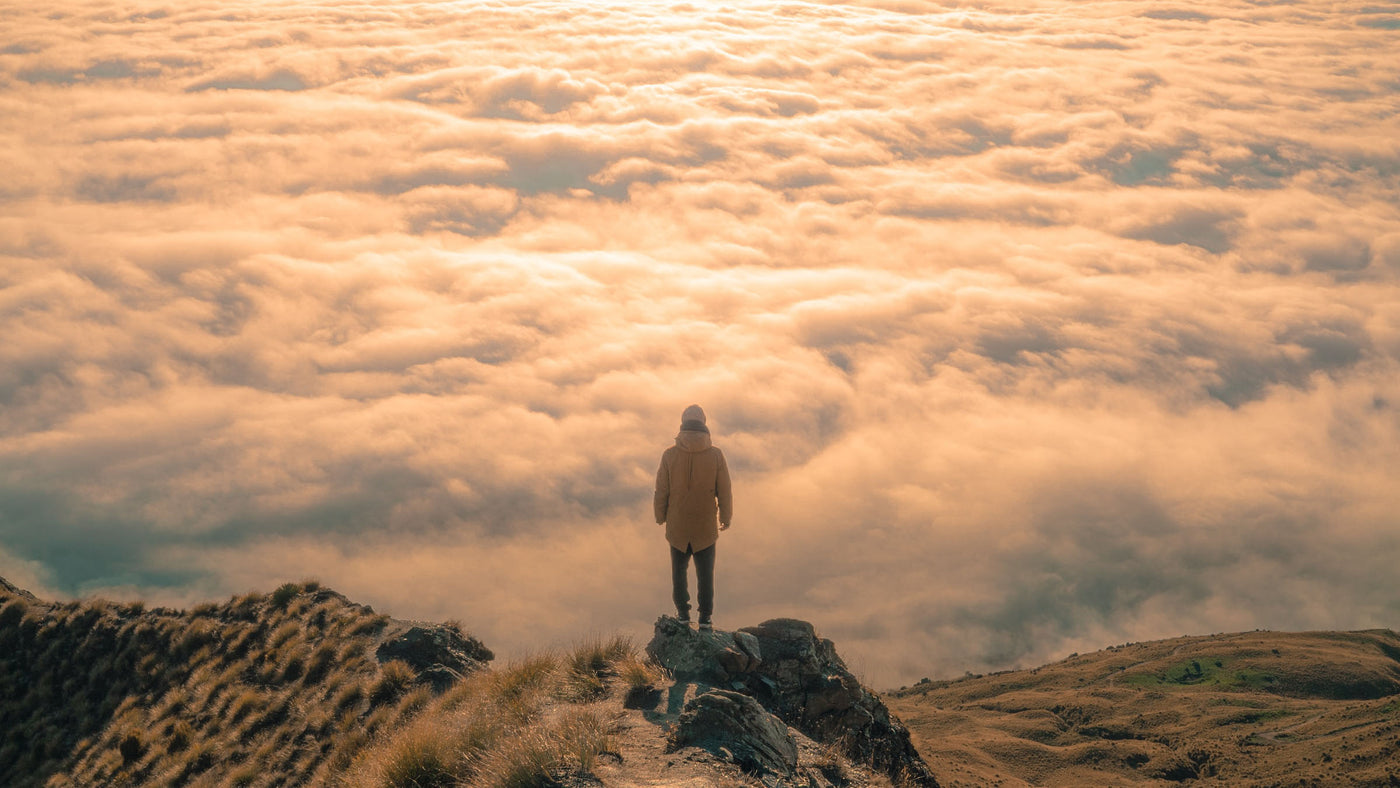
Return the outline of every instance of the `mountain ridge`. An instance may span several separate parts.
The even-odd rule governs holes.
[[[254,592],[183,611],[96,599],[49,604],[5,589],[0,594],[0,786],[60,788],[95,785],[154,786],[344,786],[348,788],[427,788],[466,785],[500,788],[673,785],[791,788],[886,788],[939,785],[881,702],[846,671],[831,642],[819,640],[809,623],[785,619],[765,622],[745,637],[765,643],[769,675],[756,673],[761,660],[751,659],[729,679],[750,678],[769,708],[747,695],[668,671],[623,637],[585,641],[566,653],[546,652],[487,669],[495,654],[453,622],[431,625],[392,619],[312,581],[284,584],[270,594]],[[671,620],[669,635],[705,642],[726,633],[699,633]],[[765,727],[776,750],[756,746],[754,722]],[[752,756],[762,750],[782,757],[761,763]]]
[[[250,593],[181,610],[99,599],[46,603],[4,581],[0,603],[0,725],[7,735],[0,751],[0,784],[14,787],[119,784],[193,784],[215,771],[237,784],[254,784],[272,761],[293,784],[314,783],[347,766],[376,732],[425,703],[431,690],[425,685],[446,670],[458,677],[483,665],[494,655],[454,625],[427,625],[392,619],[312,581],[285,584],[269,594]],[[378,656],[384,645],[424,630],[439,635],[442,647],[420,646],[417,652]]]
[[[660,661],[620,638],[584,643],[570,653],[545,653],[488,668],[495,655],[456,623],[432,624],[394,619],[309,580],[181,610],[102,600],[45,602],[0,577],[0,783],[18,788],[96,785],[244,786],[337,785],[358,788],[471,784],[528,786],[763,785],[898,786],[899,781],[856,759],[861,748],[834,746],[798,733],[819,731],[800,710],[788,709],[800,765],[789,775],[747,770],[740,746],[689,746],[700,711],[743,706],[729,685],[762,697],[787,676],[810,713],[846,705],[848,697],[907,729],[913,753],[941,786],[1215,785],[1266,787],[1326,785],[1400,786],[1400,636],[1390,629],[1294,633],[1261,631],[1193,636],[1118,645],[1035,668],[927,682],[882,693],[869,692],[842,668],[834,646],[801,621],[778,620],[694,641],[720,644],[712,659],[714,689],[692,683]],[[768,633],[767,658],[781,660],[792,637],[818,660],[764,668],[740,640]],[[656,631],[673,639],[685,635],[663,616]],[[753,703],[745,714],[768,714]]]

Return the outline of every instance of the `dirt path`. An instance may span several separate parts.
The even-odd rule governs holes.
[[[616,699],[605,702],[615,719],[610,731],[614,744],[614,752],[603,755],[593,773],[605,788],[649,788],[653,786],[676,786],[680,788],[761,788],[763,784],[744,775],[736,766],[695,748],[667,753],[668,735],[685,703],[695,696],[696,686],[682,684],[667,689],[654,710],[626,709]]]

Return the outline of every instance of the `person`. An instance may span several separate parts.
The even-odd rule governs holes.
[[[732,523],[732,499],[730,478],[724,455],[712,442],[704,412],[699,405],[691,405],[683,410],[681,426],[674,445],[664,451],[657,473],[654,496],[654,513],[658,525],[664,525],[671,556],[673,597],[678,619],[688,625],[690,620],[689,565],[693,556],[696,569],[699,622],[700,630],[712,630],[715,552],[719,531],[728,529]]]

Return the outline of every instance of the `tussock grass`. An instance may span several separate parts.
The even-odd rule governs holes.
[[[378,615],[359,619],[348,633],[353,636],[360,636],[376,634],[387,626],[390,619],[388,615]]]
[[[617,675],[629,691],[634,691],[662,686],[671,680],[671,675],[665,668],[647,659],[640,658],[634,654],[619,661],[616,666]]]
[[[335,699],[335,707],[337,710],[344,711],[359,705],[365,696],[364,688],[361,683],[357,681],[349,684],[342,689]]]
[[[436,697],[403,662],[380,665],[372,654],[389,619],[309,580],[283,585],[271,594],[249,593],[187,612],[91,600],[51,605],[0,595],[0,714],[7,733],[0,745],[0,785],[22,788],[97,785],[345,785],[349,788],[446,785],[533,786],[591,770],[607,743],[608,718],[591,704],[618,682],[631,686],[665,680],[626,638],[595,638],[568,649],[532,655],[497,669],[479,671]],[[22,677],[5,672],[21,665],[44,665],[42,673]]]
[[[180,720],[171,724],[168,730],[168,740],[166,746],[167,752],[171,754],[181,752],[189,747],[194,737],[194,728],[188,721]]]
[[[496,697],[505,704],[512,706],[538,703],[540,693],[546,692],[556,682],[561,663],[556,655],[546,653],[525,658],[488,674],[479,674],[453,688],[444,697],[443,702],[448,708],[470,701],[478,701],[483,695]],[[487,683],[486,688],[479,687],[478,683]]]
[[[0,593],[0,727],[7,732],[0,744],[0,784],[10,788],[74,785],[232,785],[246,779],[251,784],[324,784],[330,763],[348,764],[374,731],[390,729],[427,706],[428,699],[408,691],[380,711],[364,704],[364,688],[379,679],[379,663],[366,655],[387,620],[312,581],[302,581],[275,601],[267,595],[248,594],[182,611],[89,599],[50,605]],[[351,684],[360,689],[346,710],[331,706]]]
[[[433,697],[432,689],[425,686],[420,686],[404,695],[397,706],[396,715],[399,719],[409,719],[428,706]]]
[[[264,703],[264,698],[262,694],[252,689],[247,689],[240,693],[230,704],[225,714],[231,720],[235,722],[241,721],[245,717],[261,708]]]
[[[414,714],[411,721],[365,748],[350,770],[346,783],[349,788],[420,788],[469,784],[489,788],[523,788],[556,784],[559,777],[573,773],[585,773],[594,768],[598,754],[609,748],[608,720],[600,710],[587,704],[606,691],[606,678],[618,675],[619,666],[642,662],[634,645],[625,638],[589,640],[564,653],[545,652],[520,659],[499,669],[473,674],[434,701],[423,694],[420,707],[408,710],[411,694],[400,703],[401,715]]]
[[[285,609],[301,592],[301,585],[294,583],[286,583],[277,588],[269,597],[269,602],[272,608],[279,609]]]
[[[312,653],[307,663],[304,681],[309,684],[316,683],[322,681],[335,663],[338,655],[337,647],[334,642],[327,640],[319,645]]]
[[[379,705],[395,700],[409,688],[415,679],[416,675],[412,668],[405,662],[398,660],[392,660],[381,667],[380,675],[370,692],[370,702],[375,705]]]
[[[594,767],[597,755],[608,748],[607,721],[596,709],[572,708],[527,728],[518,735],[499,742],[481,761],[475,775],[476,784],[491,788],[543,788],[557,783],[554,778],[562,774],[588,772]]]
[[[299,622],[289,621],[276,629],[268,640],[268,647],[275,650],[280,648],[284,645],[297,639],[301,632],[302,628]]]
[[[449,786],[457,782],[457,774],[466,770],[467,751],[460,745],[458,734],[438,721],[426,721],[413,724],[393,740],[392,747],[377,764],[378,770],[373,784],[396,788],[433,788]]]

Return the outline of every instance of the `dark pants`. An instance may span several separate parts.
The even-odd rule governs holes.
[[[691,556],[695,558],[698,592],[698,608],[701,619],[709,619],[713,611],[715,546],[713,545],[697,552],[690,549],[681,551],[673,547],[670,548],[673,586],[673,600],[679,615],[688,616],[690,608],[690,598],[688,588],[688,568]]]

